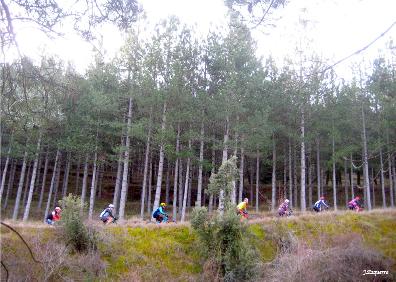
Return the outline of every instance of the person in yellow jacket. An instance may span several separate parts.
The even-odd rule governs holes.
[[[242,202],[237,205],[237,214],[240,215],[245,218],[248,218],[247,206],[248,202],[248,198],[245,198]]]

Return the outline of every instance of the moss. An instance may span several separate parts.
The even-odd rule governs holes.
[[[249,226],[248,230],[252,233],[252,242],[254,246],[256,246],[259,252],[261,259],[263,262],[267,262],[271,261],[275,258],[276,254],[276,245],[271,239],[266,236],[264,228],[260,225],[258,224],[254,224]]]

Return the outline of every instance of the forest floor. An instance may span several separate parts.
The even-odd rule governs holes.
[[[98,238],[98,250],[83,254],[75,253],[65,246],[62,236],[62,228],[49,226],[39,221],[25,223],[6,221],[22,235],[32,250],[35,258],[38,262],[34,262],[26,247],[15,234],[3,226],[1,228],[1,259],[9,273],[10,281],[19,281],[29,279],[41,281],[159,281],[203,281],[208,279],[208,270],[203,263],[198,240],[188,223],[150,224],[132,218],[122,223],[104,226],[97,222],[87,222],[87,225],[96,230]],[[375,278],[379,281],[392,281],[396,272],[396,209],[387,209],[358,213],[347,211],[296,214],[288,218],[279,218],[266,213],[254,215],[248,222],[251,233],[250,241],[260,256],[260,281],[313,281],[321,277],[327,277],[329,281],[349,279],[340,275],[353,274],[355,278],[349,281],[371,281]],[[364,270],[389,271],[376,277],[362,274]],[[6,274],[4,268],[1,268],[1,281],[5,281]]]

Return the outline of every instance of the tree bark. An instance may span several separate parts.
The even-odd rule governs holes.
[[[332,180],[333,192],[334,210],[337,211],[337,189],[336,184],[337,186],[336,179],[336,165],[335,146],[335,139],[333,134],[332,139]]]
[[[5,182],[7,173],[10,160],[11,148],[11,144],[9,144],[9,148],[7,154],[6,160],[3,171],[2,176],[0,190],[0,204],[2,201],[2,197],[5,185]],[[1,147],[1,143],[0,145]]]
[[[48,194],[48,196],[46,208],[44,216],[44,223],[46,222],[46,218],[49,212],[51,200],[52,193],[55,185],[56,178],[58,167],[60,156],[61,153],[60,152],[58,148],[56,155],[53,170],[52,177],[50,187]]]
[[[259,152],[257,149],[256,156],[256,199],[255,203],[256,207],[256,212],[259,212],[259,179],[260,181],[259,167],[260,163],[259,158]]]
[[[289,155],[289,163],[288,161],[289,169],[289,199],[290,205],[292,208],[293,204],[293,178],[292,171],[293,173],[292,166],[292,154],[291,141],[289,137],[288,147]]]
[[[53,202],[53,206],[57,206],[56,202],[57,202],[58,189],[60,180],[61,166],[61,160],[59,163],[59,166],[57,170],[56,179],[54,189],[54,195]],[[61,156],[60,157],[61,159]]]
[[[229,117],[227,116],[226,120],[224,137],[223,148],[222,163],[224,163],[228,158],[228,149],[229,129]],[[219,198],[219,202],[218,209],[221,217],[224,213],[224,200],[225,202],[224,193],[224,189],[220,189]]]
[[[239,177],[239,198],[238,196],[239,202],[241,202],[243,197],[244,179],[244,157],[245,159],[244,153],[244,149],[241,145],[241,156],[240,160]]]
[[[25,178],[25,186],[22,201],[22,206],[25,206],[27,197],[27,194],[29,186],[29,179],[31,178],[32,166],[31,162],[29,160],[29,163],[26,177]]]
[[[213,175],[215,171],[215,153],[216,153],[214,148],[215,146],[214,142],[212,145],[212,158],[211,162],[212,166],[211,171],[211,175]],[[208,209],[208,210],[210,214],[213,210],[214,197],[213,193],[210,193]]]
[[[29,216],[30,208],[33,194],[34,190],[36,177],[38,164],[39,158],[40,148],[42,136],[41,132],[40,131],[37,143],[35,160],[34,161],[33,169],[30,183],[29,192],[25,209],[23,217],[23,221],[26,222]]]
[[[44,193],[45,189],[47,173],[48,172],[48,168],[49,156],[48,158],[49,153],[49,149],[48,149],[46,154],[44,168],[42,179],[41,188],[38,205],[37,206],[37,210],[41,209]]]
[[[80,174],[80,157],[79,155],[76,167],[76,172],[75,187],[74,194],[77,195],[79,190],[79,186]]]
[[[86,156],[84,166],[83,179],[81,195],[81,211],[82,213],[85,204],[85,200],[87,187],[88,173],[88,159],[89,155],[87,153]]]
[[[164,159],[164,141],[161,141],[160,149],[159,154],[159,159],[158,170],[156,188],[153,210],[155,210],[159,207],[160,201],[161,192],[162,184],[163,169]],[[164,102],[161,126],[161,133],[164,133],[166,126],[166,120],[167,106],[166,102]]]
[[[372,209],[371,202],[370,188],[369,177],[368,163],[367,144],[366,130],[365,117],[364,110],[362,105],[362,127],[363,155],[364,176],[365,190],[365,204],[366,204],[369,211]]]
[[[153,171],[152,158],[152,154],[150,155],[149,164],[149,171],[148,188],[147,205],[147,211],[149,215],[149,219],[151,216],[151,202],[152,184]]]
[[[202,180],[203,168],[203,164],[204,144],[204,124],[202,120],[201,124],[200,139],[200,150],[199,159],[198,178],[197,197],[196,203],[194,204],[198,207],[201,207],[201,202],[202,202],[201,198],[202,190]]]
[[[275,139],[275,135],[273,134],[273,142],[272,158],[272,188],[271,207],[271,211],[273,212],[275,211],[276,197],[276,148]]]
[[[148,131],[145,153],[144,165],[143,180],[142,184],[141,203],[141,207],[140,216],[143,221],[144,218],[144,207],[146,191],[147,181],[148,169],[149,155],[150,151],[151,133],[152,114],[152,110],[150,110],[150,119]]]
[[[167,162],[166,173],[165,188],[166,186],[165,193],[166,191],[165,203],[168,205],[170,201],[169,200],[170,181],[170,173],[171,169],[170,165],[169,160]]]
[[[120,190],[122,179],[122,175],[121,173],[123,169],[123,164],[122,159],[123,153],[121,150],[119,153],[119,157],[117,163],[117,170],[115,186],[113,198],[113,203],[115,212],[117,213],[118,212],[120,196]],[[123,145],[123,138],[121,138],[121,145]]]
[[[65,171],[63,180],[62,197],[63,198],[65,198],[67,194],[69,176],[70,168],[71,158],[71,154],[69,151],[67,158],[67,162]]]
[[[180,218],[182,213],[183,193],[183,166],[181,158],[179,161],[179,195],[179,207],[178,209],[179,213]]]
[[[178,200],[177,202],[178,190],[178,177],[179,171],[178,173],[179,167],[179,157],[178,159],[180,140],[180,124],[178,123],[177,133],[176,142],[176,157],[174,173],[174,183],[173,202],[173,219],[176,220],[177,216],[177,208]]]
[[[130,140],[129,133],[132,121],[132,99],[131,97],[129,98],[128,109],[127,124],[126,131],[125,144],[125,148],[123,164],[123,171],[120,201],[119,214],[119,218],[121,221],[124,219],[125,211],[125,207],[127,198],[128,184],[129,159]]]
[[[190,157],[187,158],[186,172],[186,176],[184,186],[183,202],[181,218],[181,222],[184,222],[185,220],[185,215],[187,200],[187,196],[189,184],[189,179],[190,161]],[[189,151],[191,151],[191,140],[188,141]]]
[[[15,171],[16,171],[17,161],[12,161],[12,163],[9,178],[7,188],[6,196],[4,202],[4,203],[2,206],[3,209],[6,210],[8,203],[9,196],[14,185]]]
[[[97,144],[95,147],[94,159],[93,166],[92,179],[91,179],[90,198],[89,206],[88,219],[91,220],[92,220],[93,211],[94,209],[94,203],[96,194],[96,190],[97,172]],[[98,138],[98,134],[97,132],[96,139]]]
[[[392,178],[392,170],[393,168],[391,159],[391,155],[392,154],[388,153],[388,173],[389,179],[390,193],[389,198],[390,196],[390,204],[393,209],[394,205],[394,189],[395,187],[393,185],[393,177],[396,177],[394,174]]]
[[[25,151],[22,166],[20,176],[17,193],[15,203],[12,219],[15,221],[17,218],[19,210],[20,198],[21,198],[22,190],[24,182],[25,172],[26,172],[27,158],[28,154],[27,151]]]
[[[317,174],[317,196],[318,200],[320,198],[322,193],[321,190],[321,176],[320,159],[320,142],[318,138],[317,137],[316,144],[317,145],[316,152],[316,156]]]
[[[309,207],[311,208],[313,204],[313,189],[312,172],[312,148],[311,143],[309,143],[309,147],[308,162],[308,190],[309,188],[308,199]]]
[[[305,121],[304,110],[302,110],[301,123],[301,176],[300,174],[301,179],[300,204],[301,210],[302,212],[306,211],[306,174],[305,153]]]
[[[354,189],[353,174],[353,157],[352,152],[350,156],[351,160],[350,165],[351,163],[350,169],[351,178],[350,176],[351,193],[351,197],[353,198],[355,197],[354,193]]]

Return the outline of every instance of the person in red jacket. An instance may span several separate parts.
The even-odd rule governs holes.
[[[46,221],[49,225],[53,225],[55,221],[59,221],[61,218],[61,208],[59,207],[55,207],[54,211],[53,211],[47,216]]]

